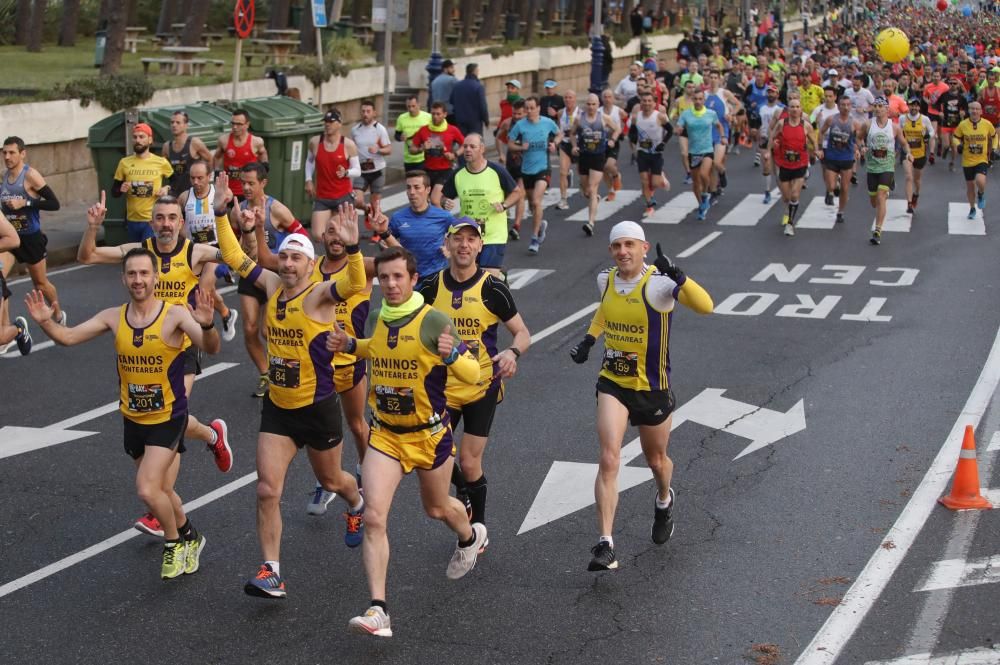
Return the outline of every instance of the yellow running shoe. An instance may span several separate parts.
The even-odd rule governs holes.
[[[789,222],[789,215],[785,213],[782,217],[782,219],[781,223],[783,226],[788,224]]]
[[[203,551],[207,540],[203,534],[199,534],[197,540],[187,541],[185,561],[184,574],[191,574],[196,573],[199,569],[200,555]]]
[[[183,574],[185,570],[186,558],[186,544],[182,541],[166,543],[163,552],[163,559],[161,571],[161,576],[163,580],[175,578]]]

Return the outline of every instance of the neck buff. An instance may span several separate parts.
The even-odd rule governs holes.
[[[420,309],[424,304],[424,298],[419,292],[414,291],[411,296],[406,302],[399,305],[392,306],[383,298],[379,316],[382,321],[389,323],[402,319],[412,314]]]
[[[447,120],[442,120],[441,124],[434,124],[433,119],[429,125],[429,130],[440,133],[445,131],[448,126]]]

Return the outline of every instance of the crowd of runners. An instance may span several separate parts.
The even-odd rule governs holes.
[[[537,255],[548,234],[543,199],[548,187],[559,188],[558,209],[564,209],[575,177],[587,206],[586,237],[595,235],[599,201],[615,199],[625,167],[638,170],[645,218],[656,214],[658,193],[681,181],[692,188],[703,221],[726,190],[728,154],[752,151],[768,203],[775,176],[784,207],[782,232],[794,236],[800,193],[812,171],[821,171],[826,203],[843,223],[849,194],[862,177],[877,220],[869,242],[878,244],[897,170],[902,170],[909,213],[918,209],[922,172],[939,161],[939,168],[962,168],[971,219],[983,214],[1000,113],[1000,51],[996,15],[948,15],[954,27],[945,38],[934,29],[941,16],[932,8],[899,6],[847,28],[836,22],[781,47],[770,33],[753,42],[693,35],[676,52],[631,63],[625,76],[606,90],[579,95],[548,79],[539,94],[522,96],[521,82],[511,79],[494,128],[496,154],[487,147],[488,122],[468,122],[460,85],[476,79],[474,64],[462,82],[435,82],[426,112],[415,96],[390,130],[377,121],[374,102],[362,102],[360,121],[348,124],[337,109],[325,111],[323,133],[309,141],[305,188],[314,203],[311,220],[299,220],[267,191],[270,165],[265,141],[253,134],[248,113],[236,109],[215,151],[187,133],[188,117],[180,110],[171,119],[172,138],[155,154],[153,130],[142,122],[132,129],[132,153],[119,163],[110,196],[125,197],[128,243],[99,248],[96,237],[107,213],[105,192],[89,210],[78,260],[120,265],[128,302],[70,326],[47,274],[40,211],[58,210],[59,201],[40,173],[28,165],[25,144],[14,135],[2,143],[6,172],[0,185],[0,249],[4,277],[16,261],[26,264],[34,287],[24,302],[29,316],[58,345],[78,345],[109,331],[114,338],[126,453],[135,460],[137,494],[147,509],[135,528],[165,541],[160,575],[166,580],[197,572],[208,539],[191,524],[174,489],[186,440],[203,441],[221,472],[232,469],[234,454],[224,419],[203,423],[192,415],[191,391],[203,357],[235,338],[237,321],[256,372],[247,392],[262,402],[257,450],[257,529],[263,563],[243,586],[248,595],[279,599],[288,593],[280,562],[281,502],[287,470],[298,450],[304,448],[316,478],[307,513],[321,516],[338,496],[344,503],[346,546],[361,547],[372,603],[348,623],[352,632],[391,636],[386,586],[389,545],[386,526],[392,498],[403,477],[416,469],[426,515],[446,523],[458,542],[445,572],[454,580],[467,574],[488,546],[484,454],[497,406],[532,340],[505,279],[505,255],[531,214],[527,251]],[[587,568],[593,571],[617,568],[613,537],[620,449],[627,424],[636,426],[657,485],[650,536],[663,545],[673,532],[672,464],[667,454],[674,399],[667,370],[671,314],[678,302],[701,314],[713,311],[711,296],[657,248],[652,262],[642,223],[619,220],[608,232],[611,267],[596,278],[601,305],[571,357],[582,364],[602,334],[605,346],[596,388],[600,468],[595,489],[599,535]],[[403,152],[407,205],[388,216],[381,208],[388,155]],[[32,350],[27,317],[10,318],[10,293],[0,278],[0,344]],[[874,48],[874,34],[889,24],[907,32],[914,50],[900,63],[883,63]],[[216,291],[218,281],[235,282],[240,307],[228,308]],[[344,422],[359,461],[351,473],[343,469]],[[375,258],[363,258],[359,245],[368,240],[379,245]],[[665,160],[667,143],[677,137],[679,159]],[[501,323],[512,340],[506,347],[498,341]],[[382,298],[371,299],[376,277]]]

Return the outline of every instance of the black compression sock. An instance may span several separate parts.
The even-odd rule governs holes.
[[[186,519],[185,524],[178,528],[179,535],[186,541],[190,541],[197,540],[198,536],[198,533],[191,523],[189,519]]]
[[[459,547],[466,548],[472,546],[476,541],[476,534],[473,528],[471,537],[467,540],[458,542]]]
[[[485,523],[485,509],[487,494],[487,480],[484,474],[478,480],[467,483],[466,489],[470,500],[472,511],[471,522]]]
[[[372,607],[379,607],[387,614],[388,614],[386,601],[374,599],[370,602]]]
[[[462,475],[460,467],[457,461],[456,461],[453,466],[451,477],[451,484],[456,487],[457,494],[467,494],[468,491],[466,482],[463,475]]]

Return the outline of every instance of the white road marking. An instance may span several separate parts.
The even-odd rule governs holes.
[[[50,271],[46,273],[49,277],[82,269],[92,267],[93,264],[77,264],[71,266]],[[30,277],[22,277],[8,282],[8,286],[12,286],[30,281]]]
[[[553,206],[560,201],[560,194],[557,180],[554,186],[549,186],[543,194],[542,205],[543,209]],[[579,189],[577,188],[567,188],[567,200],[573,197],[578,193]],[[531,217],[530,205],[526,207],[526,215]]]
[[[615,201],[607,201],[601,198],[596,212],[595,221],[601,221],[606,219],[634,201],[639,198],[641,194],[641,190],[626,190],[624,189],[617,192]],[[586,222],[588,219],[588,208],[584,199],[584,206],[567,218],[570,221],[581,221]],[[578,201],[582,199],[574,199]]]
[[[655,207],[652,215],[644,219],[642,223],[661,224],[679,224],[682,220],[693,212],[697,210],[699,203],[692,191],[685,191],[672,198],[661,206]]]
[[[907,204],[906,200],[890,199],[886,201],[886,216],[883,223],[882,232],[911,232],[912,216],[913,215],[906,213]],[[874,231],[875,225],[875,220],[873,219],[870,230]]]
[[[1000,555],[995,555],[969,560],[963,558],[938,561],[933,564],[931,572],[923,583],[914,588],[914,592],[932,591],[1000,582]]]
[[[37,343],[33,343],[31,353],[29,356],[39,351],[53,347],[56,344],[50,340]],[[12,346],[5,354],[0,355],[0,359],[5,359],[9,360],[18,359],[27,356],[21,356],[16,346]]]
[[[531,335],[532,344],[538,342],[570,324],[582,318],[595,311],[598,307],[600,303],[593,303],[538,332]]]
[[[824,201],[823,197],[817,196],[813,198],[795,221],[795,225],[796,229],[822,229],[826,230],[833,229],[836,224],[835,220],[837,209],[837,205],[827,206]]]
[[[877,661],[868,661],[865,665],[1000,665],[1000,644],[992,647],[980,647],[953,652],[934,657],[930,652],[909,655],[889,660]]]
[[[0,586],[0,598],[47,578],[65,569],[89,559],[141,535],[139,531],[133,529],[129,529],[76,553],[59,560],[40,569]],[[237,479],[184,505],[185,512],[190,512],[227,495],[257,480],[257,473],[253,472]]]
[[[968,203],[962,203],[950,202],[948,205],[948,233],[955,235],[986,235],[985,222],[983,212],[977,209],[977,214],[974,220],[967,219],[968,209]]]
[[[965,425],[977,427],[1000,381],[1000,330],[998,330],[982,370],[962,410],[927,472],[894,524],[836,608],[797,659],[794,665],[830,665],[836,661],[845,646],[885,588],[888,582],[905,557],[951,479],[961,446]],[[887,543],[892,543],[893,547],[883,547]]]
[[[408,205],[408,199],[405,190],[383,198],[380,203],[380,208],[382,212],[388,215],[393,211],[405,205]]]
[[[990,453],[1000,451],[1000,431],[996,431],[993,435],[989,444],[986,450],[986,452]]]
[[[704,238],[677,255],[678,258],[686,258],[692,255],[707,245],[723,233],[720,231],[715,231],[710,233]]]
[[[772,196],[770,204],[763,204],[763,194],[753,194],[746,196],[718,222],[718,225],[727,226],[755,226],[770,210],[774,205],[780,201],[780,190],[776,188],[771,192]]]

